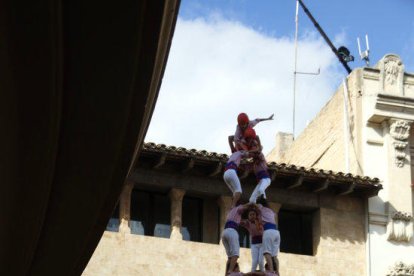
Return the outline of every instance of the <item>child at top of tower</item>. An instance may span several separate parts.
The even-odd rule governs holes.
[[[273,120],[274,114],[271,115],[267,118],[258,118],[254,120],[250,121],[246,113],[240,113],[237,118],[238,126],[237,124],[236,130],[234,136],[229,136],[229,144],[232,151],[233,152],[240,150],[246,150],[243,145],[244,140],[243,135],[245,131],[248,127],[253,128],[260,122],[269,120]]]

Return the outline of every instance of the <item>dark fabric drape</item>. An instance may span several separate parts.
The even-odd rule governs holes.
[[[78,0],[62,1],[11,1],[0,1],[0,233],[0,275],[80,275],[97,245],[120,194],[134,153],[141,144],[153,110],[171,39],[178,8],[178,1],[84,1]],[[165,23],[166,5],[173,7],[170,22]]]

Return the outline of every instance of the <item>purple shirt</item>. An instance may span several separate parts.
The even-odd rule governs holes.
[[[262,221],[266,223],[269,223],[276,224],[275,218],[275,214],[273,210],[269,208],[265,207],[260,204],[258,204],[258,206],[261,212],[262,217]]]
[[[239,125],[237,125],[234,137],[234,142],[237,143],[241,143],[243,138],[243,133]],[[261,121],[258,119],[254,119],[256,120],[249,121],[248,126],[249,127],[253,128]]]
[[[244,209],[245,208],[241,205],[238,206],[233,208],[232,208],[227,215],[226,220],[227,221],[232,221],[238,224],[240,223],[241,219],[241,215]]]

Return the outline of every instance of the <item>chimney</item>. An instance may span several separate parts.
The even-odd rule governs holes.
[[[283,157],[284,153],[289,149],[293,142],[293,134],[291,133],[278,132],[276,135],[276,144],[274,149],[269,153],[267,157],[268,161],[281,162]]]

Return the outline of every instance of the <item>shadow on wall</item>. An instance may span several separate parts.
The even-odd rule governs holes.
[[[386,235],[387,240],[392,244],[405,247],[406,246],[413,246],[414,244],[413,234],[414,230],[412,210],[409,212],[400,212],[389,202],[384,202],[381,198],[377,197],[375,200],[377,204],[381,204],[378,206],[384,206],[382,213],[370,212],[370,232],[380,235]]]
[[[365,199],[357,197],[347,196],[329,196],[320,195],[320,210],[315,213],[316,218],[314,219],[315,223],[320,222],[314,228],[315,233],[319,232],[321,239],[342,242],[340,243],[355,244],[364,244],[366,239],[365,224]]]

